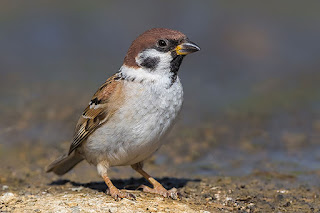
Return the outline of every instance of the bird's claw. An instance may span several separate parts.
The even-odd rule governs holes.
[[[181,195],[176,188],[173,188],[169,190],[167,190],[162,186],[160,185],[154,188],[151,188],[145,185],[141,185],[137,188],[143,190],[143,192],[153,193],[161,195],[164,197],[168,198],[169,197],[175,200],[180,199]]]
[[[109,188],[106,193],[110,195],[117,201],[121,200],[122,198],[126,198],[132,200],[136,200],[136,198],[133,194],[125,192],[122,191],[116,188],[112,188],[111,191]]]

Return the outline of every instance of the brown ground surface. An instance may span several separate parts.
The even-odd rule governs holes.
[[[27,147],[14,148],[12,153],[9,148],[7,154],[2,153],[3,158],[1,163],[0,194],[0,212],[7,212],[236,212],[320,212],[319,187],[310,186],[300,181],[297,176],[272,172],[255,172],[243,177],[216,176],[212,177],[189,175],[180,172],[169,174],[164,172],[166,165],[156,167],[151,161],[145,165],[146,170],[157,175],[159,181],[167,188],[177,187],[181,194],[181,200],[173,200],[135,190],[140,184],[147,184],[144,180],[127,168],[113,169],[110,174],[115,185],[123,190],[127,190],[136,196],[136,200],[127,200],[115,201],[105,193],[107,188],[96,173],[95,169],[83,163],[68,174],[60,178],[52,174],[44,174],[43,167],[58,154],[58,150],[53,148],[50,153],[39,145],[31,149]],[[161,178],[161,174],[169,177],[171,178]],[[320,176],[314,171],[315,176]],[[194,178],[184,178],[189,176]]]
[[[31,102],[32,106],[25,108],[19,113],[9,107],[2,108],[0,139],[0,212],[202,212],[320,212],[319,164],[320,160],[319,150],[320,122],[318,114],[295,112],[271,116],[267,113],[265,116],[243,115],[229,113],[227,117],[215,121],[191,126],[176,125],[173,133],[166,139],[168,144],[162,147],[156,155],[145,164],[145,170],[156,178],[168,189],[176,187],[182,195],[180,200],[169,199],[135,190],[142,184],[148,184],[130,168],[111,168],[110,176],[116,186],[124,190],[128,190],[136,196],[136,200],[123,199],[117,202],[104,192],[107,188],[93,167],[84,162],[61,178],[44,172],[44,167],[67,150],[70,142],[65,140],[71,137],[77,115],[81,113],[82,107],[76,112],[69,103],[74,101],[76,95],[65,96],[66,100],[52,103],[52,107],[47,110],[47,105],[40,102]]]

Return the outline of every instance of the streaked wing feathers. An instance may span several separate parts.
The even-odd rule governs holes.
[[[119,105],[118,105],[121,100],[121,78],[117,72],[116,74],[109,78],[99,89],[94,95],[86,109],[85,109],[76,126],[74,137],[71,145],[69,150],[69,154],[82,144],[82,142],[103,123],[107,121],[114,113],[117,109]]]

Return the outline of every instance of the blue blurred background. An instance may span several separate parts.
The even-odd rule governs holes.
[[[164,27],[180,30],[201,47],[201,51],[187,57],[181,67],[179,74],[185,90],[185,102],[181,118],[174,130],[167,140],[172,144],[163,148],[153,159],[154,163],[160,165],[172,162],[172,170],[179,168],[183,170],[187,168],[199,175],[225,174],[230,175],[244,175],[256,170],[271,170],[291,172],[320,171],[320,112],[320,59],[320,24],[319,1],[190,1],[0,1],[0,8],[0,149],[3,157],[4,150],[15,149],[23,144],[40,144],[46,147],[59,147],[59,144],[72,138],[74,125],[96,89],[112,74],[116,72],[122,64],[126,52],[133,39],[146,30],[155,27]]]

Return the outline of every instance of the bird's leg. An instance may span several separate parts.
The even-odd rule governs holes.
[[[147,187],[149,186],[142,185],[138,188],[142,188],[144,192],[159,194],[165,197],[170,197],[174,199],[178,199],[179,197],[179,195],[176,188],[173,188],[169,190],[165,189],[162,185],[148,174],[142,169],[143,167],[143,163],[141,162],[138,163],[130,166],[139,173],[150,182],[153,186],[153,188]]]
[[[101,175],[109,189],[109,192],[112,197],[116,200],[123,199],[121,198],[135,199],[135,196],[129,193],[124,192],[115,187],[112,182],[107,175],[107,167],[103,166],[102,164],[98,164],[97,168],[100,175]]]

